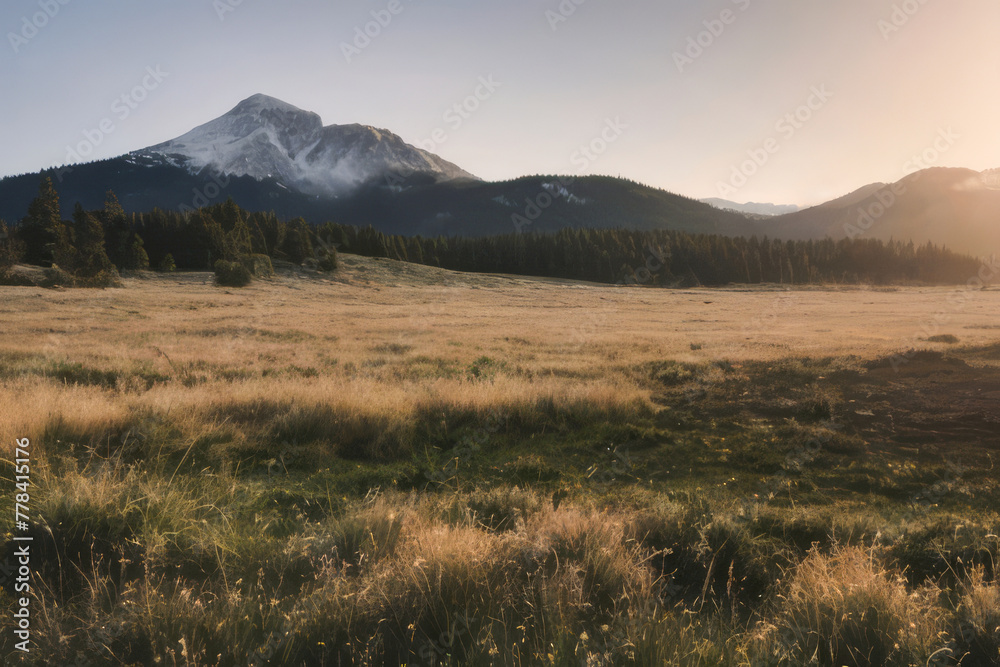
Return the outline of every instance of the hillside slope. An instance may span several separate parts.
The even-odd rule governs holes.
[[[843,197],[812,208],[772,219],[768,223],[772,236],[785,239],[867,237],[879,239],[911,240],[919,244],[929,242],[946,246],[953,250],[978,256],[1000,252],[1000,181],[990,171],[982,173],[967,169],[935,168],[914,173],[894,184],[872,184]]]

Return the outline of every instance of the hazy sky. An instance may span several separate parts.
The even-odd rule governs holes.
[[[67,162],[67,148],[90,139],[99,144],[88,159],[113,156],[170,139],[222,114],[253,93],[265,93],[320,114],[326,124],[357,122],[387,128],[484,178],[503,179],[538,173],[619,175],[694,197],[720,196],[719,182],[730,184],[729,199],[808,204],[839,196],[869,182],[895,180],[916,168],[910,158],[924,154],[937,166],[1000,167],[1000,39],[1000,3],[995,0],[713,0],[709,1],[597,0],[281,0],[100,0],[5,0],[0,7],[0,90],[0,175],[26,172]],[[354,39],[375,17],[387,25],[369,24],[370,43]],[[493,90],[480,85],[480,77],[500,84]],[[579,149],[592,143],[596,153],[586,156]]]

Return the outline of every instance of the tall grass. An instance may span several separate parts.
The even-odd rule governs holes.
[[[770,300],[769,295],[713,293],[714,332],[705,333],[703,300],[688,294],[602,288],[589,292],[535,284],[504,289],[374,288],[365,281],[331,284],[255,283],[236,296],[179,276],[104,294],[18,292],[0,353],[0,440],[33,439],[34,599],[34,664],[305,665],[734,665],[989,664],[999,661],[996,509],[967,513],[943,508],[890,529],[906,504],[874,493],[838,500],[802,474],[750,506],[733,500],[756,495],[765,476],[781,469],[789,446],[818,437],[826,443],[821,464],[857,456],[857,471],[903,497],[926,471],[889,469],[857,434],[829,434],[825,419],[861,406],[820,383],[829,371],[862,372],[859,360],[783,360],[788,346],[817,354],[886,352],[920,309],[935,312],[931,297],[865,294],[876,317],[833,339],[814,336],[822,322],[843,325],[841,308],[861,308],[854,294],[807,295],[793,307],[799,316],[772,321],[767,342],[748,338],[742,325]],[[0,660],[14,661],[10,616],[0,619]],[[631,448],[636,460],[607,459]],[[4,462],[5,484],[12,489],[12,466]],[[979,491],[995,498],[988,479]]]
[[[82,469],[74,458],[57,461],[40,481],[38,579],[32,635],[49,664],[71,664],[81,655],[101,664],[282,665],[340,664],[625,665],[805,664],[836,665],[991,664],[1000,649],[999,590],[984,568],[973,568],[949,590],[931,582],[912,587],[880,544],[816,546],[799,559],[794,544],[774,541],[773,526],[740,522],[722,506],[705,503],[696,508],[658,496],[638,495],[598,508],[582,497],[565,500],[558,510],[539,492],[509,487],[457,495],[380,493],[354,500],[314,521],[300,515],[279,523],[260,515],[251,488],[237,477],[223,475],[167,477],[124,464],[93,461]],[[753,605],[740,600],[744,578],[759,567],[759,576],[776,572]],[[765,547],[782,544],[786,554],[766,556]],[[1,650],[11,656],[8,620]]]

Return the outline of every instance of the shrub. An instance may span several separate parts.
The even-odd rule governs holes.
[[[274,273],[273,265],[269,256],[262,254],[252,254],[240,258],[240,264],[246,268],[253,277],[258,278],[268,278],[273,277]]]
[[[249,284],[252,280],[252,273],[241,263],[231,262],[224,260],[218,260],[214,266],[214,270],[217,284],[221,286],[234,287],[243,287]]]
[[[159,272],[170,273],[176,271],[176,264],[172,254],[168,253],[161,261],[159,265]]]
[[[943,334],[931,336],[926,339],[929,342],[936,342],[950,344],[956,344],[960,342],[958,337],[952,334]]]
[[[690,364],[683,364],[670,360],[660,362],[654,362],[649,367],[650,377],[655,381],[669,387],[680,385],[690,381],[696,379],[697,366]],[[695,349],[694,344],[692,344],[692,349]]]
[[[501,360],[496,360],[490,357],[484,355],[475,360],[467,369],[467,375],[470,380],[481,380],[492,381],[498,373],[504,372],[508,370],[507,364]]]
[[[34,287],[39,286],[39,282],[32,279],[30,275],[18,271],[13,268],[5,272],[0,269],[0,285],[9,286],[13,286]]]
[[[59,267],[60,266],[54,264],[50,267],[45,269],[43,273],[43,279],[38,286],[46,288],[59,287],[71,287],[75,285],[75,280],[73,276]]]
[[[76,285],[79,287],[102,288],[111,287],[121,287],[122,285],[118,272],[113,268],[109,268],[101,271],[94,275],[86,277],[76,277]]]
[[[328,272],[333,272],[337,270],[339,266],[338,254],[335,248],[330,247],[328,251],[319,258],[318,267],[321,271]]]

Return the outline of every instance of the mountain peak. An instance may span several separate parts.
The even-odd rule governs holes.
[[[259,93],[245,99],[224,115],[196,128],[176,139],[139,151],[141,155],[198,173],[206,170],[223,176],[249,176],[257,180],[273,179],[287,188],[312,195],[341,196],[370,180],[382,178],[389,174],[404,176],[416,174],[428,175],[439,181],[475,177],[441,158],[410,145],[391,132],[357,124],[324,126],[318,114],[303,110],[274,97]]]
[[[243,100],[229,112],[230,114],[237,113],[242,113],[267,110],[290,112],[307,113],[301,109],[279,99],[261,93],[257,93]]]

